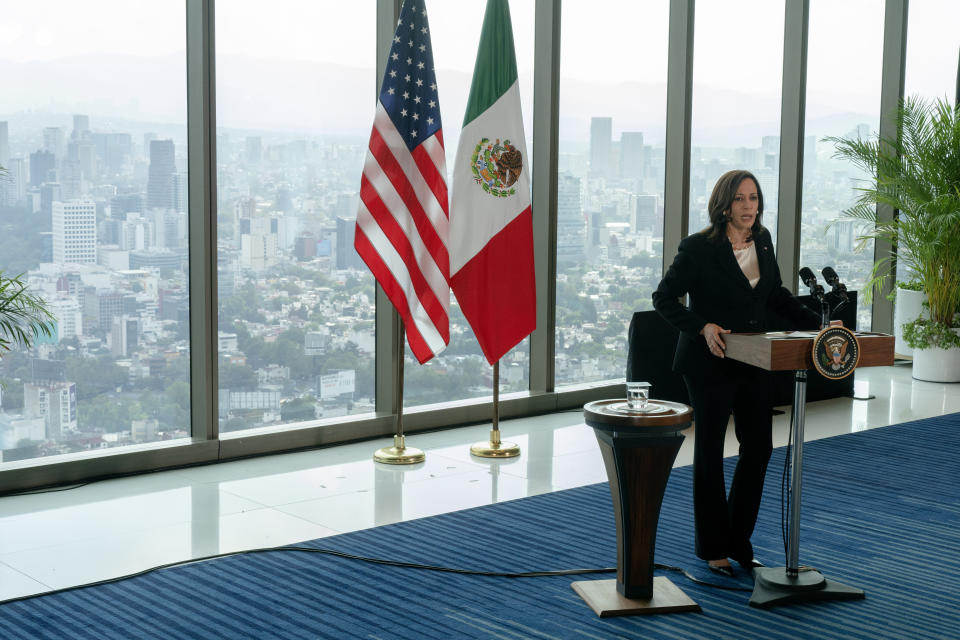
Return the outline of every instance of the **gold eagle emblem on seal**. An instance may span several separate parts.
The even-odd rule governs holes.
[[[829,326],[820,331],[813,342],[812,353],[812,358],[815,369],[822,375],[829,379],[837,380],[847,377],[856,367],[859,361],[860,353],[859,343],[854,333],[850,330],[841,326]]]
[[[502,141],[498,138],[492,141],[484,136],[476,146],[471,158],[471,170],[475,182],[480,185],[485,192],[498,197],[508,197],[516,193],[515,185],[523,170],[523,158],[521,152],[507,139]]]

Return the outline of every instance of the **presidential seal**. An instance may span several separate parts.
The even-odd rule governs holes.
[[[498,197],[508,197],[516,193],[516,189],[513,185],[517,182],[523,169],[523,159],[520,151],[506,139],[501,143],[499,138],[492,142],[487,138],[482,138],[476,146],[471,158],[471,169],[475,182],[479,184],[485,192]]]
[[[859,344],[853,332],[843,326],[831,326],[823,328],[813,341],[812,358],[815,369],[822,375],[828,379],[837,380],[847,377],[857,366],[860,355]]]

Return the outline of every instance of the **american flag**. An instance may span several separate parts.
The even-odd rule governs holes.
[[[449,319],[448,203],[445,159],[436,80],[426,10],[423,0],[406,0],[402,7],[382,84],[362,177],[354,246],[403,319],[410,349],[421,364],[441,352],[449,342]]]

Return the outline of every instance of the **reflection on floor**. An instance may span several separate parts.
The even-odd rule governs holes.
[[[390,444],[390,439],[105,481],[66,491],[0,498],[0,600],[118,576],[166,563],[228,551],[279,545],[548,492],[607,480],[595,438],[578,410],[501,422],[503,438],[521,445],[522,456],[511,460],[491,461],[470,456],[469,444],[488,438],[489,424],[408,436],[408,445],[425,450],[426,462],[406,468],[373,463],[372,452]],[[867,401],[840,398],[807,404],[805,440],[960,411],[960,386],[913,381],[909,364],[856,371],[855,395],[876,397]],[[790,411],[775,418],[775,447],[785,443]],[[690,464],[692,437],[687,438],[676,464]],[[726,454],[736,454],[736,441],[729,429]]]

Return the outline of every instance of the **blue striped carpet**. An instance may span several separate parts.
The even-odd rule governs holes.
[[[749,593],[716,590],[695,584],[674,573],[668,577],[702,606],[704,612],[599,619],[573,591],[570,583],[585,577],[503,578],[467,576],[374,565],[325,555],[285,552],[232,557],[168,569],[126,581],[9,603],[0,608],[0,639],[78,638],[417,638],[549,639],[554,638],[658,638],[869,639],[960,638],[960,561],[960,482],[960,413],[816,441],[805,445],[803,525],[801,529],[801,563],[818,566],[828,578],[866,590],[866,600],[816,603],[763,610],[748,607]],[[616,556],[611,504],[605,483],[312,541],[309,546],[438,565],[511,571],[613,566]],[[690,568],[700,578],[750,586],[750,578],[726,579],[701,570],[692,552],[690,468],[673,471],[661,517],[656,561]],[[755,541],[757,556],[771,565],[784,564],[780,528],[780,477],[784,451],[775,450]],[[594,574],[587,578],[610,579],[610,574]]]

